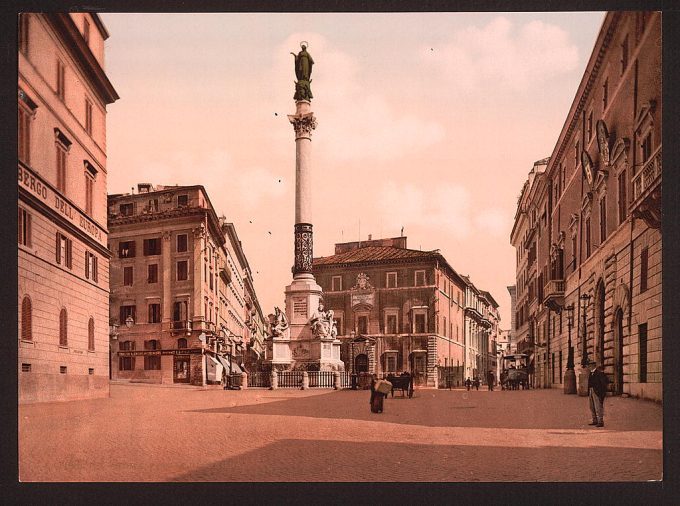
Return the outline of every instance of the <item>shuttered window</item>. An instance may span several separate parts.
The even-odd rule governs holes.
[[[59,331],[59,346],[68,346],[67,323],[67,312],[65,308],[62,308],[60,312],[60,316],[59,320],[60,324]]]
[[[22,301],[21,314],[21,339],[26,340],[32,340],[32,306],[30,298],[27,296],[25,296]]]
[[[94,318],[90,316],[88,323],[88,350],[90,351],[94,351],[95,349],[95,345],[94,322]]]
[[[31,216],[24,208],[18,207],[18,243],[27,247],[31,247]]]
[[[57,264],[64,266],[70,269],[72,268],[72,242],[73,241],[57,231],[56,236],[56,260]]]

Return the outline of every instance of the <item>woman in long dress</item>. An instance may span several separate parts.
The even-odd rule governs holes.
[[[370,397],[371,412],[376,413],[383,413],[383,404],[385,395],[375,389],[376,379],[373,377],[370,388],[371,390],[371,399]]]

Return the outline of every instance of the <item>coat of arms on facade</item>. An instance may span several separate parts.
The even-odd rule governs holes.
[[[355,290],[364,290],[373,289],[373,286],[369,282],[370,277],[363,272],[357,275],[357,281],[355,285],[350,289]]]

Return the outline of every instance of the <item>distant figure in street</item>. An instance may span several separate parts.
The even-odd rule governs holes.
[[[604,415],[604,402],[608,381],[607,377],[597,366],[595,360],[590,360],[588,364],[590,371],[588,380],[589,404],[592,420],[590,424],[599,427],[604,427],[603,417]]]
[[[466,389],[469,391],[470,391],[472,383],[471,379],[468,377],[465,382]]]
[[[490,370],[487,374],[487,379],[488,389],[489,391],[493,391],[495,377],[494,376],[493,371]]]
[[[478,390],[479,390],[480,383],[480,379],[479,378],[475,376],[473,382],[473,384],[477,391]]]
[[[386,395],[376,390],[376,380],[375,376],[373,376],[370,387],[371,392],[370,403],[371,408],[371,412],[376,413],[383,413],[383,405],[384,399]]]

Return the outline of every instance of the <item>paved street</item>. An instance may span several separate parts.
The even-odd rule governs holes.
[[[621,481],[661,479],[662,469],[662,407],[650,402],[617,397],[606,399],[605,428],[588,427],[587,398],[564,395],[558,390],[508,391],[417,390],[414,399],[387,398],[383,415],[370,413],[368,391],[292,390],[249,390],[239,391],[113,383],[109,399],[25,405],[19,407],[20,479],[24,481],[461,481]]]

